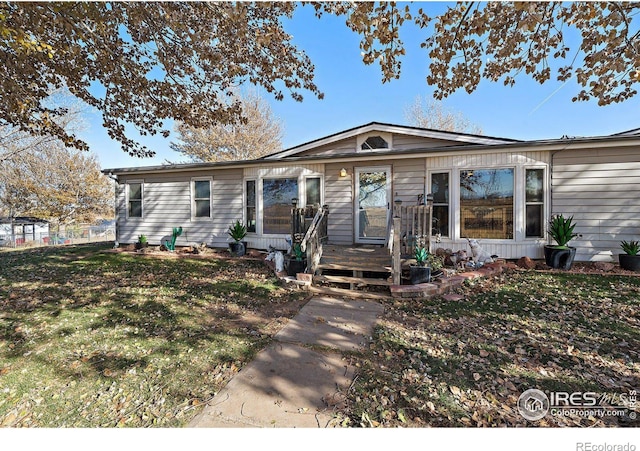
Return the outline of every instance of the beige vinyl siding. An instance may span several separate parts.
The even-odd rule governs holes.
[[[460,236],[459,221],[459,170],[464,169],[478,169],[508,167],[515,168],[514,215],[514,240],[493,240],[483,239],[479,242],[485,250],[502,258],[515,259],[525,256],[533,258],[540,258],[544,256],[543,247],[547,242],[547,238],[524,238],[524,231],[525,215],[524,191],[521,186],[524,182],[524,167],[546,167],[551,159],[548,152],[532,152],[511,152],[446,155],[427,158],[426,167],[428,172],[450,172],[450,201],[452,232],[452,238],[442,238],[441,242],[433,246],[447,248],[455,251],[462,249],[470,251],[467,239]],[[547,208],[550,197],[547,189]]]
[[[329,156],[341,154],[356,153],[356,137],[346,139],[342,140],[316,148],[298,154],[295,156]]]
[[[183,227],[183,232],[175,244],[182,246],[204,242],[213,247],[226,247],[228,226],[238,218],[242,218],[242,169],[212,171],[211,173],[194,172],[158,174],[142,177],[138,176],[127,178],[121,177],[118,198],[118,238],[121,243],[134,243],[139,235],[146,234],[151,245],[159,245],[164,238],[171,236],[173,227]],[[204,176],[212,176],[212,218],[192,220],[191,213],[191,178]],[[128,180],[142,181],[144,185],[143,198],[143,218],[127,218],[124,186]]]
[[[459,145],[466,144],[465,142],[460,142],[445,140],[398,134],[393,134],[393,148],[396,150],[403,150],[427,148]]]
[[[352,195],[353,189],[353,166],[340,164],[327,164],[325,170],[325,204],[329,206],[328,229],[329,241],[333,244],[344,244],[348,245],[353,243],[354,236],[353,213],[354,208]],[[347,168],[348,175],[345,177],[339,177],[340,168]]]
[[[603,150],[567,150],[556,153],[554,157],[552,180],[553,214],[562,214],[566,216],[573,216],[576,223],[576,233],[582,235],[569,243],[577,248],[576,260],[591,261],[617,261],[616,255],[621,252],[620,240],[638,240],[640,236],[640,155],[637,149],[615,148]]]
[[[426,174],[425,167],[425,158],[419,158],[415,159],[399,160],[393,163],[392,170],[393,174],[392,197],[391,202],[398,198],[401,199],[404,205],[417,205],[419,195],[424,194],[425,188],[425,178]]]

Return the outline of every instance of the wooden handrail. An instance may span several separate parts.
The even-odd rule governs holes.
[[[300,244],[300,249],[307,254],[307,272],[309,273],[314,274],[321,259],[323,250],[322,245],[327,239],[327,225],[329,209],[327,205],[325,205],[319,209],[313,219],[313,220]]]

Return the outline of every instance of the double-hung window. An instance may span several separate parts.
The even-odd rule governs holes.
[[[126,187],[127,201],[127,216],[130,218],[143,218],[143,182],[132,181],[127,183]]]
[[[431,186],[430,191],[433,196],[433,216],[432,233],[435,234],[439,233],[442,237],[449,237],[449,226],[450,210],[449,206],[450,198],[449,172],[431,173]]]
[[[246,180],[245,185],[245,223],[247,228],[247,232],[257,232],[256,227],[257,223],[256,218],[256,203],[257,199],[256,190],[256,180]]]
[[[308,177],[305,179],[306,199],[306,206],[321,206],[321,181],[320,177]]]
[[[544,200],[544,169],[538,168],[525,169],[525,201],[526,219],[525,236],[528,238],[538,238],[543,237]]]
[[[204,179],[192,179],[192,218],[211,218],[211,196],[212,192],[211,187],[211,178]]]

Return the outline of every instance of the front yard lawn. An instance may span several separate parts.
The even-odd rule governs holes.
[[[370,426],[456,427],[509,426],[639,426],[637,396],[640,385],[640,277],[593,275],[556,272],[513,271],[494,278],[472,282],[460,291],[465,298],[454,302],[438,299],[429,301],[405,300],[388,303],[384,318],[374,332],[374,343],[361,357],[360,372],[349,393],[349,408],[343,412],[343,424]],[[624,417],[571,416],[565,417],[547,415],[543,420],[528,422],[518,413],[517,404],[520,394],[532,387],[546,392],[592,392],[610,397],[609,403],[616,406],[626,397],[628,403],[636,395],[635,412],[627,411]]]
[[[206,402],[247,362],[257,353],[298,309],[304,300],[300,293],[293,293],[279,285],[272,272],[262,262],[242,259],[190,258],[161,258],[110,252],[104,245],[37,249],[0,252],[0,425],[36,427],[177,427],[187,423],[200,405]]]

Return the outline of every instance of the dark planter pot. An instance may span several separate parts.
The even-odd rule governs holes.
[[[287,264],[287,274],[290,276],[295,276],[299,273],[304,273],[306,269],[307,264],[306,259],[300,260],[294,258],[288,259]]]
[[[229,249],[232,255],[239,256],[244,256],[246,252],[247,247],[247,243],[243,241],[241,242],[233,242],[229,243]]]
[[[413,285],[418,284],[425,283],[429,283],[431,280],[431,268],[428,266],[410,266],[410,280]]]
[[[148,242],[142,243],[138,242],[136,243],[135,244],[135,249],[139,250],[148,247]]]
[[[545,259],[545,263],[552,268],[567,270],[571,269],[576,253],[576,248],[572,247],[564,248],[558,248],[557,246],[545,245],[544,249]]]
[[[640,272],[640,255],[619,254],[619,259],[620,267],[623,269],[636,272]]]

